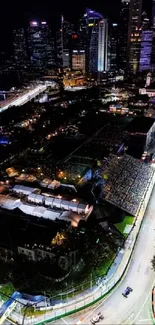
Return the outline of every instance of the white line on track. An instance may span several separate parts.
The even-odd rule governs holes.
[[[146,298],[139,311],[133,321],[132,324],[134,324],[134,323],[140,314],[146,303],[148,299],[151,294],[151,290],[149,290],[149,292],[146,297]],[[152,288],[154,283],[153,281]]]
[[[103,301],[91,311],[81,322],[75,323],[77,324],[82,323],[94,313],[100,306],[104,304],[104,301]]]
[[[69,324],[66,322],[66,319],[65,321],[62,317],[61,320],[67,325]]]

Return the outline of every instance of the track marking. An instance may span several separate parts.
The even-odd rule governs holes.
[[[90,317],[99,307],[103,305],[105,301],[103,301],[97,306],[95,306],[97,307],[93,309],[82,321],[75,323],[78,324],[83,323],[86,319]]]
[[[66,319],[65,321],[62,317],[61,320],[67,325],[69,324],[66,322]]]
[[[146,298],[139,311],[135,317],[132,323],[133,325],[134,323],[140,314],[146,303],[148,299],[151,294],[151,290],[149,290],[149,292],[146,297]],[[152,287],[153,287],[154,283],[153,281]]]

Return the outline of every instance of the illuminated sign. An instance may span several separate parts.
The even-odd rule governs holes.
[[[44,21],[41,22],[42,25],[46,25],[48,23]]]
[[[90,27],[94,26],[94,23],[89,23],[88,26]]]

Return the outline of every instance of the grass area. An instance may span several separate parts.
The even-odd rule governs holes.
[[[130,225],[129,226],[133,225],[133,224],[135,220],[135,218],[131,216],[126,216],[122,222],[120,223],[115,224],[115,226],[120,232],[121,233],[125,236],[123,237],[127,237],[128,235],[129,234],[125,232],[125,230],[126,226]]]
[[[34,316],[38,316],[42,315],[46,313],[46,311],[36,310],[32,307],[27,308],[26,313],[25,312],[25,308],[24,306],[21,310],[22,314],[26,314],[24,315],[28,317]]]
[[[0,286],[0,299],[5,300],[5,302],[8,298],[10,296],[14,293],[15,289],[12,283],[10,283]]]
[[[114,254],[112,254],[110,258],[105,261],[106,262],[100,265],[99,266],[95,271],[95,275],[96,277],[105,276],[108,272],[108,271],[112,264],[114,260],[116,255]]]

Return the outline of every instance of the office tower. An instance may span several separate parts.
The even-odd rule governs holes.
[[[151,68],[151,59],[152,47],[152,43],[153,31],[151,30],[142,30],[141,40],[141,44],[140,59],[139,71],[149,71]]]
[[[28,48],[31,65],[34,69],[41,70],[43,70],[54,66],[55,64],[55,50],[54,39],[52,38],[51,31],[47,23],[48,22],[43,21],[39,22],[40,21],[31,21],[29,27],[27,31],[28,39]]]
[[[57,67],[62,68],[63,66],[63,16],[61,16],[61,26],[59,30],[59,31],[56,32],[56,63]]]
[[[151,63],[151,70],[154,71],[155,71],[155,0],[153,0],[152,5],[152,29],[153,33],[152,44],[152,48]]]
[[[85,50],[73,50],[72,53],[72,70],[78,70],[85,74],[85,58],[86,60],[85,54]]]
[[[155,0],[153,0],[152,5],[152,25],[155,29]]]
[[[118,67],[118,33],[119,35],[118,24],[116,23],[112,23],[110,30],[109,41],[109,56],[108,54],[109,61],[108,66],[109,66],[111,71],[116,71]]]
[[[63,68],[71,68],[71,60],[72,42],[72,36],[74,33],[74,25],[64,20],[64,19],[63,15],[61,18],[61,22],[62,38],[62,49]]]
[[[107,19],[103,19],[99,22],[98,31],[98,66],[98,72],[108,71],[108,59],[107,55],[108,51],[108,24]]]
[[[139,71],[149,71],[151,68],[151,60],[152,48],[153,30],[151,30],[150,26],[150,22],[148,18],[147,19],[147,14],[144,12],[142,15],[142,24],[141,41],[140,60],[139,67]]]
[[[28,61],[27,52],[26,39],[25,30],[22,28],[20,28],[13,31],[13,58],[14,64],[16,69],[19,69],[24,71],[27,67]]]
[[[82,17],[79,21],[77,33],[78,35],[78,39],[79,49],[87,51],[86,50],[86,34],[87,28],[86,21],[85,17]]]
[[[119,68],[124,71],[127,69],[127,52],[128,34],[129,16],[130,0],[121,0],[120,20],[119,23],[119,62]]]
[[[128,32],[128,57],[129,69],[131,73],[136,74],[139,68],[140,51],[141,41],[141,18],[142,4],[142,0],[131,0],[130,3],[129,25]]]
[[[107,71],[108,69],[107,51],[108,49],[108,23],[106,18],[105,20],[101,14],[90,9],[86,9],[86,12],[84,16],[86,20],[86,71],[92,74],[100,72]]]

